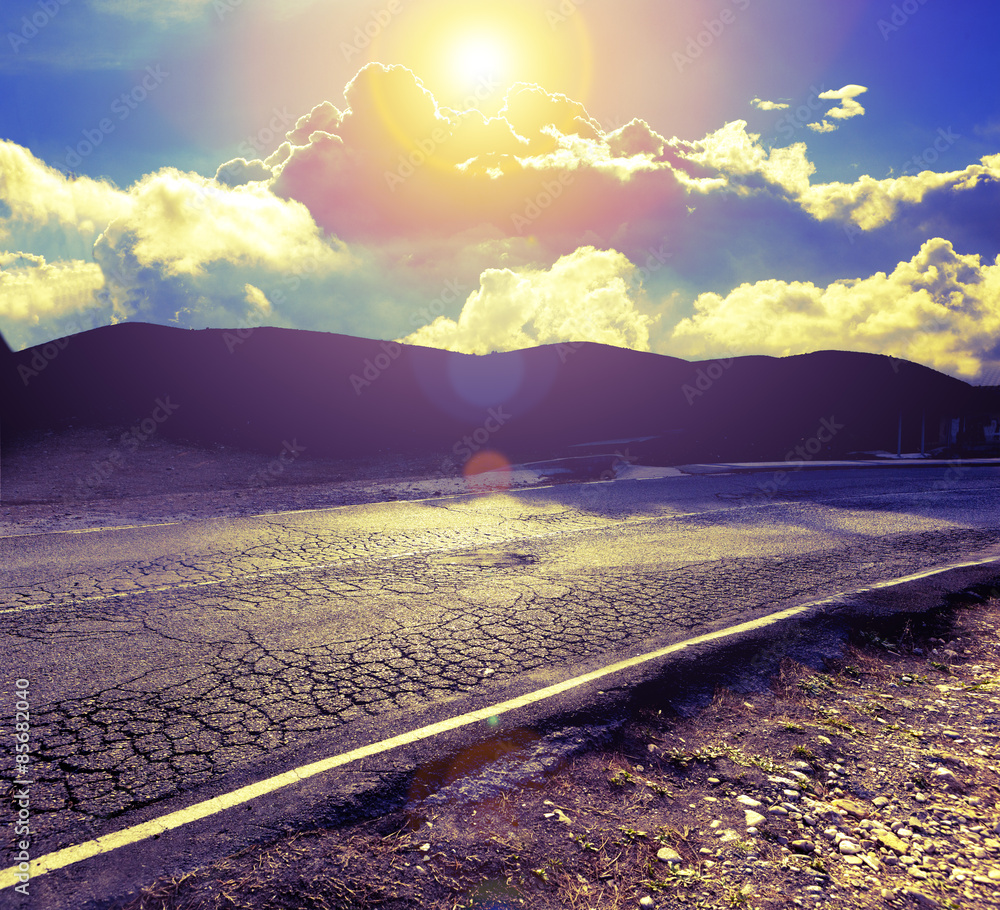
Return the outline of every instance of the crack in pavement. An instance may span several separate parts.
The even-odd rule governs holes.
[[[18,653],[19,673],[41,681],[55,672],[54,642],[62,653],[71,648],[85,675],[60,696],[33,709],[32,818],[38,844],[48,852],[90,835],[121,815],[166,799],[287,747],[301,747],[354,720],[411,708],[548,667],[567,668],[594,657],[676,640],[717,621],[750,619],[794,598],[818,598],[918,571],[997,546],[1000,531],[963,528],[866,538],[794,555],[729,557],[673,566],[546,570],[537,540],[514,560],[497,560],[495,551],[413,555],[387,563],[353,562],[304,569],[277,579],[233,576],[208,589],[178,587],[167,592],[137,591],[122,599],[82,605],[69,603],[11,616],[0,637],[0,653]],[[94,692],[93,681],[105,675],[105,686]]]

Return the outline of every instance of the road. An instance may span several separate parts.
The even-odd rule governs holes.
[[[386,719],[474,692],[486,695],[522,678],[553,680],[717,626],[978,555],[1000,553],[1000,467],[795,471],[774,485],[770,474],[707,475],[583,485],[261,516],[0,539],[0,657],[9,690],[19,677],[31,683],[34,855],[125,827],[170,801],[192,801],[221,777],[243,784],[290,766],[302,755],[322,755],[331,737],[360,724],[373,731]]]

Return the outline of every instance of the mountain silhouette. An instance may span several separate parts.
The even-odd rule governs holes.
[[[961,419],[977,407],[979,389],[923,366],[880,355],[828,351],[782,358],[758,356],[699,362],[589,343],[563,344],[478,356],[333,334],[277,328],[188,330],[138,322],[95,329],[18,352],[0,346],[0,414],[4,443],[71,426],[154,429],[164,437],[200,444],[220,443],[272,454],[290,442],[314,454],[356,456],[384,452],[437,454],[460,463],[477,451],[494,449],[513,462],[551,458],[577,453],[623,450],[652,463],[783,459],[801,446],[810,458],[838,457],[856,451],[897,449],[901,421],[903,451],[940,447],[960,443]]]

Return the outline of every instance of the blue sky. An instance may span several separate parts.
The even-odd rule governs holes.
[[[789,354],[829,347],[890,353],[984,382],[1000,365],[1000,218],[1000,75],[995,63],[1000,6],[969,0],[803,2],[799,0],[481,0],[296,0],[6,0],[0,20],[0,328],[14,348],[128,318],[185,326],[271,324],[392,338],[474,352],[582,338],[693,358],[743,353]]]

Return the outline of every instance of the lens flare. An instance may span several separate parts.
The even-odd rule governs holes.
[[[481,450],[472,456],[467,462],[463,469],[463,475],[469,488],[476,492],[490,492],[510,490],[512,467],[508,459],[500,453],[494,450]]]

